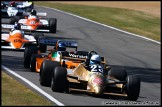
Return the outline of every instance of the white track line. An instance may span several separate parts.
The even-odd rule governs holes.
[[[50,9],[64,13],[69,15],[77,17],[81,19],[95,23],[105,27],[107,27],[121,32],[132,35],[138,37],[145,39],[149,41],[155,42],[156,43],[161,44],[161,42],[156,41],[152,39],[139,35],[125,31],[114,27],[110,26],[97,22],[94,21],[80,16],[75,15],[71,13],[65,12],[57,9],[44,6],[39,6],[37,7],[42,7]]]
[[[60,106],[65,106],[65,105],[57,100],[47,93],[31,82],[25,78],[16,73],[8,68],[2,65],[1,65],[3,69],[12,74],[18,78],[22,80],[27,83],[27,84],[33,88],[37,91],[44,95],[45,96],[50,100]]]

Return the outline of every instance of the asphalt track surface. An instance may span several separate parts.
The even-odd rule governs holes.
[[[115,68],[123,68],[127,69],[128,74],[133,75],[131,74],[140,76],[141,80],[141,86],[140,95],[137,101],[139,102],[150,101],[156,101],[161,102],[161,82],[160,78],[161,72],[161,60],[160,48],[161,44],[159,44],[137,37],[102,26],[76,17],[46,8],[36,8],[36,10],[43,12],[47,12],[47,17],[51,18],[55,17],[58,21],[57,28],[57,34],[48,34],[45,36],[53,36],[61,39],[66,38],[72,39],[78,41],[79,45],[78,50],[85,50],[89,51],[93,50],[97,51],[100,55],[105,56],[108,64]],[[20,75],[32,82],[46,92],[65,105],[102,105],[103,102],[114,101],[118,102],[119,101],[129,101],[122,97],[106,96],[99,98],[92,96],[88,94],[84,93],[73,92],[69,94],[63,93],[52,92],[51,88],[47,87],[44,87],[39,84],[39,73],[31,72],[30,70],[23,67],[23,52],[5,50],[1,51],[2,57],[2,65],[6,66]],[[23,83],[28,87],[35,91],[35,90],[30,87],[19,79],[16,79]]]

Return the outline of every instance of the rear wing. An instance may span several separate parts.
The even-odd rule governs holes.
[[[14,25],[10,24],[1,24],[1,28],[6,29],[13,29],[14,27]],[[21,30],[30,31],[32,30],[31,26],[25,25],[21,25]],[[49,32],[49,30],[39,29],[38,30],[34,30],[35,32],[37,31],[40,32],[38,31],[45,32]]]
[[[14,25],[12,24],[1,24],[1,28],[8,29],[13,29],[14,27]],[[24,30],[30,30],[32,28],[30,26],[22,25],[21,24],[21,29]]]
[[[59,43],[63,43],[67,46],[66,47],[72,48],[76,48],[77,51],[78,43],[77,41],[61,40],[57,39],[56,39],[53,37],[42,37],[38,39],[38,44],[41,45],[42,44],[52,46],[56,46],[56,44],[59,40]]]
[[[7,29],[11,29],[14,28],[14,25],[10,24],[1,24],[1,28]]]
[[[38,16],[42,16],[43,17],[47,16],[47,13],[41,12],[37,12],[36,16],[37,15]],[[24,12],[25,17],[26,16],[28,16],[32,13],[30,12]]]

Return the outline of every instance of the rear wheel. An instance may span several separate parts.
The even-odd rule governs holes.
[[[121,81],[126,81],[127,73],[125,70],[126,69],[120,69],[116,68],[118,69],[110,68],[112,69],[108,71],[108,76],[111,76]]]
[[[11,24],[15,24],[15,22],[18,22],[20,18],[19,16],[14,16],[16,17],[10,18],[9,23]]]
[[[67,90],[67,82],[68,84],[67,80],[67,76],[66,78],[67,74],[67,71],[65,67],[56,67],[53,71],[52,79],[51,86],[52,91],[57,92],[63,92]]]
[[[88,51],[78,51],[77,50],[76,55],[80,55],[87,56],[88,55]]]
[[[129,100],[136,101],[138,99],[140,91],[140,78],[135,75],[130,75],[128,76],[126,81],[127,81],[126,87],[127,99]]]
[[[36,54],[38,50],[39,49],[35,46],[29,46],[25,48],[24,55],[24,67],[26,68],[30,68],[30,66],[31,58],[32,54]]]
[[[60,65],[60,63],[55,61],[48,60],[44,60],[41,65],[40,72],[40,84],[43,86],[49,86],[50,88],[51,84],[53,70],[55,67],[59,67]]]
[[[38,39],[45,36],[44,35],[43,33],[33,33],[34,38],[36,39],[37,45],[38,46],[40,51],[44,53],[46,52],[47,46],[43,44],[40,44],[39,46]]]
[[[50,18],[49,21],[49,29],[50,33],[56,33],[57,25],[57,19],[55,18]]]

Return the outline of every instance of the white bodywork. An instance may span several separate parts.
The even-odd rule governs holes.
[[[18,22],[23,24],[22,26],[21,24],[21,29],[24,30],[30,30],[28,31],[32,30],[31,26],[28,26],[24,24],[24,21],[28,20],[26,19],[21,19],[21,21],[19,20],[21,22]],[[8,24],[1,24],[1,28],[7,29],[11,29],[14,28],[14,25]],[[36,31],[49,32],[49,30],[43,29],[36,29],[38,30],[34,30]],[[48,22],[49,21],[43,20],[44,21],[40,20],[44,23],[47,24]]]
[[[16,6],[19,8],[23,8],[28,7],[33,4],[32,3],[32,2],[24,1],[26,2],[21,2],[23,3]]]
[[[36,39],[31,35],[24,35],[24,39],[29,41],[30,42],[34,42],[32,43],[36,44]],[[5,34],[1,34],[1,42],[5,42],[7,41],[4,41],[8,39],[10,35],[7,33],[3,33]],[[11,41],[9,44],[9,46],[2,46],[1,44],[1,48],[4,49],[16,49],[12,43]],[[24,44],[26,43],[23,43],[22,48],[21,46],[20,50],[24,50],[25,49]],[[18,31],[14,31],[16,32],[13,32],[13,34],[16,33],[18,33]],[[20,30],[19,34],[21,32]]]
[[[8,6],[7,11],[8,16],[12,17],[10,16],[16,16],[18,12],[18,9],[14,7],[9,7]]]
[[[19,34],[18,33],[23,35],[24,32],[19,30],[13,30],[15,31],[11,32],[10,33],[11,36],[15,34]]]
[[[47,20],[40,19],[40,23],[42,23],[44,25],[48,25],[49,24]],[[22,24],[26,25],[25,24],[27,20],[28,19],[21,19],[17,22]],[[30,17],[28,18],[35,18],[32,16]]]

